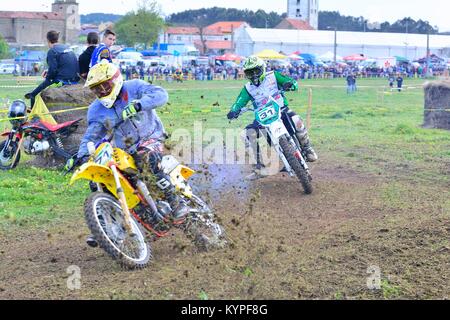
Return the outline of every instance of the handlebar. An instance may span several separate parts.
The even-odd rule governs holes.
[[[245,113],[249,112],[253,112],[257,109],[250,107],[245,107],[241,109],[238,116],[239,117]],[[279,94],[284,97],[284,95],[286,91],[282,89],[280,91],[279,89]],[[237,120],[237,118],[235,119],[230,120],[230,124],[232,120]],[[273,97],[272,96],[268,97],[273,99]],[[284,107],[285,106],[280,107],[283,109]]]

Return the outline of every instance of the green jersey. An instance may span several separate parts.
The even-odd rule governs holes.
[[[268,72],[264,80],[259,87],[255,86],[250,83],[247,83],[240,93],[236,101],[232,106],[231,111],[238,112],[243,108],[251,101],[256,108],[261,106],[262,101],[263,101],[270,95],[272,96],[282,90],[284,84],[289,83],[293,84],[291,90],[294,91],[298,90],[298,85],[297,81],[278,72],[274,71],[275,72]],[[285,106],[288,106],[288,100],[283,96],[283,102]]]

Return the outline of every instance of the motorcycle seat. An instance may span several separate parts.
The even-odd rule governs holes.
[[[41,121],[41,122],[49,131],[54,132],[58,131],[62,129],[70,126],[74,124],[75,123],[79,122],[83,119],[77,119],[77,120],[65,122],[60,124],[54,125],[47,122]]]

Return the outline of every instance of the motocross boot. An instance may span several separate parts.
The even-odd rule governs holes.
[[[253,181],[266,177],[265,176],[262,171],[263,167],[264,169],[265,167],[263,164],[259,163],[255,165],[253,165],[252,173],[244,178],[246,179],[244,180]]]
[[[176,190],[174,185],[170,183],[170,177],[166,175],[162,172],[160,172],[156,175],[159,180],[157,185],[163,192],[167,201],[172,209],[172,216],[174,220],[180,220],[185,218],[189,214],[190,210],[189,206],[186,203],[180,196],[176,194]]]
[[[98,242],[97,241],[94,237],[93,235],[89,235],[86,239],[86,243],[91,247],[94,248],[98,246]]]
[[[318,157],[316,153],[312,147],[310,143],[308,132],[305,126],[301,126],[303,127],[296,133],[297,138],[298,138],[303,150],[306,154],[306,160],[309,162],[314,162],[318,160]]]
[[[251,148],[256,160],[256,164],[254,165],[253,166],[252,173],[244,178],[246,179],[244,180],[253,181],[263,178],[264,176],[262,173],[262,169],[266,167],[265,166],[262,162],[261,157],[260,147],[256,136],[251,136],[251,134],[248,138],[248,143]]]

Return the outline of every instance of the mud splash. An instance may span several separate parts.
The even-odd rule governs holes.
[[[244,180],[245,176],[248,175],[246,166],[242,165],[218,165],[213,164],[209,165],[193,165],[192,168],[197,172],[191,179],[191,184],[198,195],[203,195],[208,199],[212,201],[218,201],[225,195],[232,195],[240,199],[244,199],[248,198],[251,187],[251,182]]]

